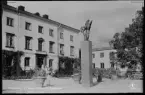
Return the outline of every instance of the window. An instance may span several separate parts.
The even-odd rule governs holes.
[[[64,55],[64,45],[62,44],[60,44],[60,54],[63,55]]]
[[[25,39],[25,49],[30,50],[32,49],[31,45],[31,41],[32,37],[30,37],[26,36]]]
[[[39,33],[43,33],[43,27],[42,26],[38,26],[38,31]]]
[[[74,42],[73,41],[73,37],[74,36],[70,35],[70,41]]]
[[[79,49],[79,58],[81,58],[81,49]]]
[[[49,67],[53,67],[52,66],[53,59],[50,59],[49,62]]]
[[[6,35],[6,47],[14,48],[14,34],[8,33]]]
[[[70,55],[73,56],[74,56],[74,46],[70,46]]]
[[[92,54],[92,57],[95,58],[95,54]]]
[[[101,68],[104,68],[104,63],[101,63]]]
[[[27,30],[31,30],[31,23],[26,22],[25,25],[25,29]]]
[[[103,58],[104,57],[104,53],[100,53],[100,58]]]
[[[93,68],[95,68],[95,63],[93,63]]]
[[[41,51],[42,51],[43,45],[44,40],[41,38],[39,38],[38,41],[38,50]]]
[[[30,58],[28,57],[26,57],[25,60],[25,67],[28,66],[29,66],[29,62]]]
[[[53,33],[53,29],[49,29],[49,34],[52,38],[54,36]]]
[[[8,17],[7,18],[7,25],[10,26],[14,26],[14,22],[13,24],[14,20],[15,19]]]
[[[113,69],[114,67],[114,63],[112,61],[111,66]]]
[[[49,51],[50,53],[54,53],[53,49],[54,43],[55,42],[50,41],[49,44]]]
[[[63,39],[63,32],[60,32],[60,39]]]

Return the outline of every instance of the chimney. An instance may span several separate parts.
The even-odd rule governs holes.
[[[23,6],[18,6],[18,10],[25,11],[25,7]]]
[[[43,18],[48,19],[49,19],[49,16],[45,14],[44,16],[43,14]]]
[[[41,13],[38,12],[34,13],[35,15],[40,16],[40,14]]]

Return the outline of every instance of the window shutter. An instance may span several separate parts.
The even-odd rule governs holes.
[[[14,20],[12,18],[12,26],[14,26]]]
[[[14,41],[15,37],[14,36],[10,36],[12,37],[12,47],[14,47]]]
[[[12,42],[13,40],[12,36],[10,36],[10,46],[12,46]]]
[[[13,19],[10,19],[10,25],[13,26]]]
[[[25,28],[27,31],[27,22],[25,22]]]
[[[27,49],[27,38],[25,36],[25,49]]]
[[[38,51],[39,49],[39,39],[38,41]]]
[[[7,25],[9,25],[9,18],[7,16]]]
[[[30,41],[30,49],[32,49],[32,38]]]
[[[45,49],[44,44],[46,43],[42,42],[42,51],[46,50]]]
[[[9,46],[9,37],[10,36],[6,35],[6,45]]]

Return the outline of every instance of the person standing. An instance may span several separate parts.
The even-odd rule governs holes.
[[[81,72],[81,66],[78,67],[79,75],[79,84],[81,84],[82,77]]]

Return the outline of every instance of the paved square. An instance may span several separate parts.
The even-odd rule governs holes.
[[[142,80],[130,80],[126,79],[122,80],[117,80],[103,79],[103,82],[99,83],[96,85],[90,88],[85,89],[82,85],[75,82],[71,78],[65,79],[60,79],[54,78],[51,80],[51,84],[54,86],[48,87],[43,87],[45,88],[40,87],[36,87],[36,85],[34,81],[21,81],[7,80],[3,80],[3,93],[120,93],[137,92],[141,93],[143,92],[142,85]],[[132,85],[133,83],[133,87]]]

